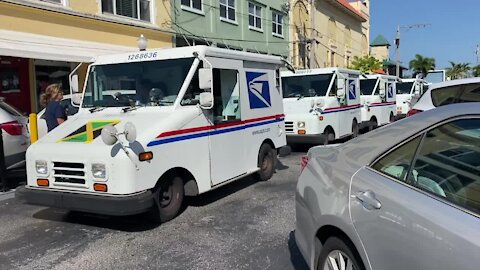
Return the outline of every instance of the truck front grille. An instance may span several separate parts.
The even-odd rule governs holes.
[[[285,123],[285,129],[286,133],[293,133],[294,131],[294,122],[288,121],[286,122]]]
[[[54,162],[53,173],[55,180],[55,182],[60,183],[86,184],[85,177],[85,165],[82,163],[59,162],[58,162]]]

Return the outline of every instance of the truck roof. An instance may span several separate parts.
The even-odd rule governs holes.
[[[368,74],[364,76],[368,79],[371,79],[381,78],[395,80],[399,79],[397,77],[392,75],[378,74]],[[365,79],[361,77],[360,79]]]
[[[406,78],[408,79],[403,78],[399,80],[401,81],[399,82],[413,82],[418,81],[426,83],[427,82],[423,79],[415,78]]]
[[[162,48],[143,51],[135,51],[124,53],[105,55],[96,57],[94,65],[112,64],[134,62],[138,62],[163,60],[194,57],[194,53],[198,53],[200,56],[207,57],[207,56],[224,58],[242,60],[272,64],[277,65],[283,65],[282,57],[278,56],[266,55],[262,54],[239,51],[208,46],[188,46],[190,47],[167,48]],[[137,59],[133,59],[137,54],[145,56]]]
[[[282,77],[299,76],[309,75],[328,74],[334,73],[336,71],[343,73],[346,73],[356,75],[360,75],[360,71],[343,68],[333,67],[335,68],[325,68],[309,69],[305,69],[295,70],[295,74],[291,71],[282,71],[281,74]]]

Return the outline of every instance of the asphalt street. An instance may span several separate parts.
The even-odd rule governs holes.
[[[159,226],[148,222],[143,216],[111,217],[66,211],[57,209],[26,205],[10,196],[0,201],[0,269],[7,269],[188,269],[292,269],[303,270],[307,267],[296,245],[293,233],[295,226],[294,192],[299,170],[300,158],[304,153],[298,152],[279,159],[277,171],[273,178],[266,182],[256,182],[252,177],[248,177],[196,197],[188,198],[188,207],[178,218]]]

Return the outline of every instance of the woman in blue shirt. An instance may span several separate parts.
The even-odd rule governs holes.
[[[45,93],[42,94],[40,98],[41,104],[46,107],[44,117],[46,121],[47,125],[48,131],[49,132],[65,121],[67,117],[65,109],[60,102],[63,97],[63,92],[61,88],[60,84],[51,84],[46,88]]]

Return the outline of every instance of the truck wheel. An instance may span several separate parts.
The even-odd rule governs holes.
[[[378,127],[378,123],[376,118],[374,117],[373,116],[370,120],[369,132],[370,131],[371,131],[377,128]]]
[[[323,141],[323,145],[328,145],[329,142],[334,141],[335,137],[334,131],[329,127],[327,127],[324,132],[324,135],[325,139]]]
[[[358,136],[359,132],[359,127],[357,122],[356,119],[354,119],[352,125],[352,138],[356,138]]]
[[[163,223],[168,221],[174,218],[178,215],[182,208],[184,199],[184,184],[182,178],[178,176],[174,176],[174,177],[161,180],[160,186],[156,190],[153,195],[154,195],[155,205],[151,211],[150,215],[149,215],[152,220],[158,223]]]
[[[256,177],[257,179],[263,181],[269,180],[272,177],[275,170],[276,152],[269,144],[265,143],[260,147],[258,158],[258,167],[261,169],[257,172]]]
[[[389,119],[390,123],[393,123],[395,121],[395,117],[394,117],[393,113],[390,113],[390,118]]]

